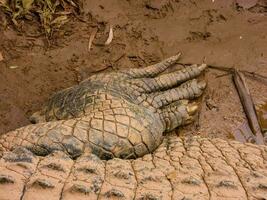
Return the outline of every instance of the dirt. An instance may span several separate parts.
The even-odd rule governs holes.
[[[223,1],[213,0],[146,0],[142,1],[126,0],[122,1],[118,0],[92,0],[84,3],[82,20],[75,18],[64,26],[49,46],[45,37],[24,32],[18,32],[12,25],[8,25],[6,29],[0,28],[0,49],[3,59],[0,63],[0,134],[30,123],[28,119],[33,112],[38,110],[41,106],[54,92],[77,83],[96,72],[106,70],[146,66],[181,51],[183,55],[181,62],[186,63],[202,63],[204,58],[207,64],[232,67],[254,72],[267,77],[267,6],[265,1],[252,1],[248,3],[244,1],[227,0]],[[201,101],[201,109],[198,122],[185,128],[181,134],[198,134],[210,137],[230,138],[232,131],[246,120],[230,74],[209,68],[204,77],[208,83],[208,87]],[[247,81],[254,100],[256,104],[263,104],[267,99],[267,86],[260,82],[248,78]],[[113,41],[107,46],[103,45],[108,35],[110,25],[112,25],[114,33]],[[91,49],[88,53],[88,43],[90,35],[97,27],[98,31]]]

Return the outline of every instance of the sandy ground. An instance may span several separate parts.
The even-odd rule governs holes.
[[[29,34],[19,33],[10,26],[6,30],[0,29],[0,51],[5,59],[0,62],[0,134],[5,132],[30,123],[28,118],[34,111],[38,110],[48,97],[56,91],[77,83],[91,74],[103,70],[110,70],[131,67],[143,67],[175,54],[181,51],[183,55],[181,62],[186,63],[201,63],[205,57],[206,63],[214,65],[233,67],[250,71],[267,76],[267,6],[264,1],[258,1],[210,0],[146,0],[142,1],[128,0],[93,0],[85,2],[84,9],[83,22],[75,19],[66,25],[54,40],[53,45],[48,48],[44,37],[33,37],[34,33]],[[225,73],[217,70],[209,69],[204,77],[208,83],[208,87],[201,101],[202,106],[198,123],[185,128],[181,134],[199,134],[210,137],[231,138],[231,132],[246,120],[236,91],[230,75],[217,77]],[[267,100],[267,86],[257,81],[247,79],[255,103],[260,104]],[[114,39],[109,46],[101,45],[107,36],[110,23],[114,28]],[[89,36],[97,26],[98,32],[91,51],[87,52]]]

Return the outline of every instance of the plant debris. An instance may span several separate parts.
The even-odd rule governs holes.
[[[82,4],[81,5],[81,0],[0,0],[0,6],[1,10],[5,13],[15,26],[19,30],[21,26],[21,21],[26,21],[30,22],[36,20],[41,26],[43,31],[49,39],[53,35],[54,31],[62,27],[65,23],[69,21],[70,15],[75,15],[80,13]]]
[[[93,41],[95,37],[98,30],[96,27],[95,30],[94,28],[89,38],[88,47],[88,52],[91,50]]]
[[[261,82],[266,85],[267,85],[267,77],[260,74],[257,74],[257,73],[245,70],[238,70],[244,74],[244,75]],[[211,65],[207,64],[208,68],[214,69],[227,72],[226,74],[220,75],[216,77],[220,77],[234,73],[234,72],[236,69],[232,67],[228,67],[222,66]],[[184,66],[188,66],[193,64],[191,63],[184,63],[178,62],[177,64]]]
[[[15,69],[19,67],[17,65],[13,65],[8,67],[11,69]]]
[[[255,106],[254,104],[244,77],[243,73],[237,70],[235,70],[233,74],[233,79],[240,98],[244,110],[247,117],[249,126],[251,130],[254,135],[256,144],[264,144],[264,140],[263,135],[261,131],[260,125],[257,116]]]
[[[207,65],[209,68],[224,71],[228,73],[222,75],[222,76],[229,75],[233,75],[234,84],[239,95],[241,103],[245,112],[248,122],[244,123],[233,132],[235,139],[241,142],[249,142],[258,144],[262,144],[267,143],[267,133],[263,134],[260,122],[257,115],[255,106],[253,102],[252,98],[245,80],[245,76],[255,79],[267,85],[267,77],[256,73],[244,70],[238,70],[232,67],[228,67],[211,65]],[[185,66],[192,65],[191,63],[178,63],[177,64]],[[207,105],[208,109],[210,107],[209,102]]]
[[[259,121],[259,123],[261,127],[261,129],[265,137],[267,138],[267,102],[265,102],[261,104],[256,106],[256,110]]]
[[[107,39],[105,43],[105,45],[108,45],[112,42],[113,38],[113,30],[112,25],[110,25],[109,34]]]
[[[2,53],[0,51],[0,62],[4,60]]]

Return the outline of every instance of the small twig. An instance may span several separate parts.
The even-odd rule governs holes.
[[[254,104],[247,85],[245,81],[245,78],[243,73],[237,70],[236,69],[233,73],[233,79],[240,98],[243,108],[245,112],[252,132],[255,136],[256,145],[257,144],[264,144],[263,134],[262,134],[261,130],[257,116]]]
[[[255,72],[251,72],[246,70],[238,70],[241,72],[245,75],[249,77],[259,81],[267,85],[267,77],[256,73]],[[229,74],[234,72],[236,69],[233,67],[218,66],[214,65],[207,65],[208,67],[209,68],[218,70],[223,71],[229,72]],[[182,63],[178,62],[177,64],[178,64],[186,66],[192,65],[192,63]]]
[[[231,74],[233,73],[231,72],[227,72],[225,73],[220,75],[216,75],[216,78],[219,78],[230,75]]]
[[[94,28],[89,38],[88,47],[88,52],[91,50],[93,41],[95,37],[98,30],[97,28]]]
[[[113,61],[113,64],[116,63],[123,58],[126,54],[124,53],[121,55]]]
[[[240,70],[240,72],[241,72],[245,75],[251,78],[259,81],[267,85],[267,77],[256,73],[255,72],[251,72],[246,70]],[[235,68],[231,67],[226,67],[218,66],[208,65],[209,68],[225,71],[232,73],[235,71]]]
[[[255,143],[255,136],[252,132],[247,121],[245,121],[245,122],[241,124],[238,128],[233,131],[233,135],[237,141],[244,143],[248,142],[253,143]]]
[[[112,25],[110,25],[109,34],[107,39],[105,43],[105,45],[108,45],[112,42],[113,38],[113,29]]]
[[[111,68],[113,67],[109,65],[107,66],[103,67],[105,68],[99,69],[94,71],[94,73],[99,73],[104,71],[110,68]]]
[[[196,115],[195,125],[195,129],[198,130],[200,129],[200,113],[199,111]]]
[[[264,76],[259,74],[253,73],[255,72],[242,71],[245,75],[249,77],[259,81],[267,85],[267,77]]]
[[[264,140],[257,116],[254,104],[248,88],[245,81],[245,77],[244,75],[262,82],[267,85],[267,77],[254,73],[256,72],[251,72],[244,70],[238,70],[233,67],[217,66],[212,65],[208,65],[209,68],[224,71],[228,74],[233,74],[233,79],[237,90],[244,110],[247,117],[249,126],[251,131],[254,134],[250,136],[248,132],[245,132],[245,135],[249,136],[250,139],[255,139],[256,144],[264,144]],[[192,65],[191,63],[176,63],[185,66]],[[241,134],[237,134],[238,138]],[[226,74],[223,75],[224,77]]]
[[[234,70],[234,68],[232,67],[218,66],[212,65],[208,65],[208,67],[212,69],[216,69],[222,71],[233,72]]]
[[[80,21],[84,23],[87,23],[87,21],[85,20],[76,13],[75,12],[71,14],[74,14],[74,17]]]

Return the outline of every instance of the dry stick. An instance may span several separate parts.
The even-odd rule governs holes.
[[[241,72],[237,70],[234,70],[233,75],[233,79],[237,90],[246,115],[248,120],[249,125],[255,137],[256,144],[264,144],[263,134],[262,134],[255,109],[255,107],[248,88],[246,84],[244,74]]]
[[[95,37],[98,30],[97,28],[94,28],[89,38],[88,46],[88,50],[87,48],[88,52],[91,50],[93,41]]]
[[[259,81],[265,84],[266,86],[267,84],[267,77],[262,75],[258,74],[257,73],[244,70],[240,70],[240,72],[241,72],[245,75],[249,77]],[[232,73],[235,71],[235,68],[231,67],[218,66],[212,65],[207,65],[208,67],[212,69],[216,69],[222,71],[224,71]],[[188,66],[189,65],[193,65],[190,63],[180,63],[178,62],[177,64]],[[223,76],[226,75],[225,73]]]
[[[259,74],[253,73],[255,72],[242,71],[245,75],[250,77],[251,78],[255,79],[267,85],[267,77],[264,76]]]
[[[267,85],[267,77],[263,76],[264,75],[257,74],[257,73],[244,70],[238,70],[241,72],[245,75],[250,77],[251,78],[255,79],[262,82],[263,83]],[[231,72],[233,73],[236,69],[232,67],[226,67],[220,66],[208,65],[209,68],[215,69],[223,71]]]
[[[254,104],[248,88],[246,84],[244,74],[248,76],[264,83],[265,84],[267,84],[267,77],[251,72],[245,70],[241,70],[239,71],[232,67],[216,66],[212,65],[208,65],[209,68],[215,69],[228,72],[229,73],[233,74],[233,76],[234,82],[240,98],[242,105],[247,117],[250,128],[255,137],[256,143],[259,144],[264,144],[264,140],[259,123],[255,109],[255,105]],[[176,64],[185,65],[193,65],[188,63],[187,64],[183,63],[178,63]]]

